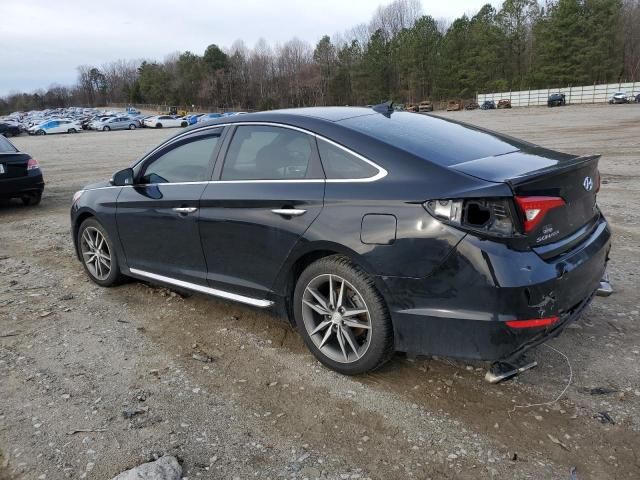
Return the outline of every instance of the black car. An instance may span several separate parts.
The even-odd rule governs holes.
[[[483,110],[496,109],[496,105],[494,101],[485,100],[479,108]]]
[[[0,135],[3,135],[4,137],[17,136],[21,134],[22,130],[19,125],[12,123],[0,122]]]
[[[39,166],[38,162],[29,155],[20,151],[8,140],[4,136],[0,135],[0,199],[6,200],[13,198],[20,198],[25,205],[35,205],[40,202],[44,186],[43,176]]]
[[[595,201],[599,185],[598,156],[577,156],[560,153],[481,129],[438,117],[374,108],[325,107],[254,113],[196,125],[167,140],[130,167],[115,173],[111,181],[93,184],[75,194],[70,212],[75,249],[90,278],[101,286],[113,286],[129,276],[280,312],[295,325],[313,354],[325,365],[350,375],[380,367],[394,351],[505,361],[519,358],[524,351],[557,334],[589,305],[605,272],[610,246],[610,230]]]
[[[566,99],[564,94],[558,93],[553,93],[555,94],[551,94],[548,98],[548,102],[547,103],[548,107],[561,106],[567,105],[566,104]]]

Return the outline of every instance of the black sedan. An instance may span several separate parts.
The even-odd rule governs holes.
[[[35,205],[40,202],[44,186],[43,176],[39,166],[38,162],[29,155],[20,151],[8,140],[4,136],[0,135],[0,199],[6,200],[13,198],[20,198],[25,205]]]
[[[296,109],[249,114],[196,125],[167,140],[130,167],[115,173],[111,181],[91,185],[75,194],[70,214],[76,252],[91,280],[107,288],[130,277],[195,291],[265,309],[275,308],[297,328],[311,351],[324,365],[350,375],[381,367],[394,350],[509,362],[517,360],[524,351],[557,334],[589,305],[605,272],[610,246],[610,230],[595,201],[599,187],[598,156],[577,156],[560,153],[471,126],[432,116],[382,109],[338,107]]]
[[[496,105],[494,101],[492,100],[485,100],[480,107],[480,109],[485,110],[496,109]]]
[[[558,93],[553,93],[555,94],[551,94],[548,98],[548,102],[547,103],[548,107],[561,106],[567,105],[566,104],[566,98],[564,94]]]
[[[18,124],[10,122],[0,122],[0,135],[3,135],[5,137],[16,136],[20,135],[23,131]]]

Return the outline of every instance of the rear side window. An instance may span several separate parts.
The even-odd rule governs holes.
[[[378,169],[360,158],[344,149],[322,139],[318,139],[318,146],[321,159],[327,179],[360,179],[373,177],[378,173]]]
[[[13,153],[17,152],[17,149],[2,135],[0,135],[0,153]]]
[[[145,167],[142,178],[142,182],[147,184],[160,183],[195,182],[209,180],[209,167],[212,156],[220,138],[220,132],[215,135],[194,140],[171,149]]]
[[[227,153],[221,176],[221,180],[279,180],[313,178],[320,178],[313,170],[313,138],[307,134],[286,128],[255,125],[257,126],[238,126]]]

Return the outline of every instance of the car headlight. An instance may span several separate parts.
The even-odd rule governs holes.
[[[80,190],[76,192],[73,194],[72,204],[74,204],[79,200],[83,193],[85,193],[86,190]]]

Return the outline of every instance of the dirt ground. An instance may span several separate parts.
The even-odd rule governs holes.
[[[351,379],[322,368],[306,350],[300,337],[286,323],[260,311],[198,295],[183,297],[169,290],[137,282],[106,290],[90,283],[72,252],[68,215],[72,192],[127,165],[176,130],[147,130],[15,138],[15,144],[41,162],[47,184],[41,206],[28,208],[16,204],[0,209],[0,478],[33,479],[84,478],[107,479],[124,470],[167,453],[179,457],[187,478],[468,479],[640,479],[640,339],[638,282],[640,235],[640,105],[603,105],[443,113],[547,146],[574,153],[601,152],[602,189],[598,201],[613,227],[614,241],[610,271],[616,294],[608,298],[597,298],[582,319],[553,341],[532,353],[540,366],[509,382],[492,387],[483,380],[486,365],[431,358],[409,358],[399,354],[379,372]],[[552,404],[571,378],[571,384],[560,400]]]

